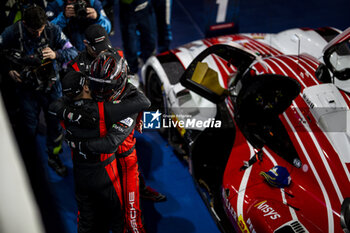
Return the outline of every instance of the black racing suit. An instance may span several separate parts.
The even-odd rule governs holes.
[[[123,120],[120,115],[130,114],[132,106],[139,105],[138,109],[134,108],[135,112],[139,112],[144,110],[149,107],[150,103],[146,97],[134,87],[128,83],[118,104],[98,102],[91,99],[84,99],[75,101],[71,104],[76,109],[80,108],[84,111],[89,112],[93,118],[99,119],[97,127],[83,128],[75,122],[65,121],[66,136],[71,143],[75,184],[77,202],[79,211],[78,224],[78,232],[108,232],[109,228],[114,232],[123,232],[123,221],[124,217],[121,213],[121,206],[123,198],[121,183],[121,178],[117,168],[117,163],[114,153],[117,149],[133,131],[136,123],[137,113]],[[65,107],[61,102],[52,107],[51,110],[62,116],[62,111]],[[120,114],[120,106],[123,106],[123,113]],[[98,154],[90,151],[102,151]],[[124,103],[128,103],[126,108]],[[114,109],[119,109],[116,113]]]
[[[135,147],[136,141],[134,137],[134,128],[137,115],[126,118],[114,124],[112,130],[109,130],[105,138],[100,138],[96,140],[90,140],[83,145],[79,150],[83,151],[87,149],[96,153],[106,153],[105,145],[112,149],[117,159],[122,193],[118,194],[121,201],[125,221],[124,232],[131,232],[146,233],[143,225],[140,204],[140,187],[138,163],[137,155]],[[126,93],[129,91],[125,90],[120,98],[121,100],[130,98]],[[129,134],[120,145],[121,135],[125,138],[125,134]],[[117,125],[118,130],[114,130]],[[132,86],[130,83],[127,87]],[[102,106],[102,103],[98,104]],[[99,127],[103,129],[103,126]]]
[[[88,53],[86,49],[85,50],[79,53],[77,57],[76,57],[67,64],[67,72],[72,71],[80,71],[87,74],[88,71],[91,63],[95,58]]]
[[[122,178],[122,189],[123,193],[122,198],[122,204],[124,211],[125,221],[126,225],[124,230],[128,229],[133,232],[138,232],[142,233],[145,232],[141,218],[140,199],[140,194],[139,189],[143,190],[146,188],[144,180],[139,178],[140,174],[138,169],[137,156],[135,146],[136,141],[134,137],[134,132],[133,130],[120,146],[113,141],[119,141],[112,138],[118,136],[113,133],[108,133],[105,138],[106,140],[102,139],[99,141],[90,140],[90,143],[103,144],[103,146],[96,146],[93,148],[86,148],[84,144],[81,145],[85,148],[79,148],[82,150],[86,149],[95,153],[106,153],[106,148],[111,148],[113,152],[117,152],[117,158],[120,165],[120,174]],[[67,71],[79,71],[84,72],[88,75],[93,57],[85,50],[78,55],[75,59],[70,62],[67,67]],[[118,49],[114,48],[109,50],[114,53],[118,53],[123,58],[123,52]],[[122,96],[126,101],[130,98],[127,96]]]

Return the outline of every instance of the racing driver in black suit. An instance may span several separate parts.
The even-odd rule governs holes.
[[[86,85],[87,79],[82,73],[76,72],[70,73],[63,79],[64,93],[72,92],[71,98],[79,92],[78,96],[74,97],[74,101],[66,108],[66,103],[58,103],[51,109],[60,117],[65,120],[66,136],[68,143],[72,149],[76,190],[76,195],[79,211],[79,232],[85,232],[91,230],[101,232],[111,229],[115,232],[120,232],[121,221],[116,221],[124,218],[120,215],[120,207],[124,210],[126,228],[132,231],[145,232],[142,225],[139,201],[139,192],[138,169],[136,152],[134,148],[135,142],[133,135],[138,113],[121,120],[120,115],[130,114],[134,110],[142,111],[150,104],[146,97],[134,87],[127,82],[127,66],[125,60],[118,55],[107,52],[99,56],[92,65],[92,76],[89,80],[95,99],[106,101],[114,101],[111,103],[97,102],[91,98],[89,87]],[[84,124],[84,119],[88,119],[86,112],[93,119],[98,119],[96,123]],[[118,172],[114,151],[117,151],[118,162],[121,163],[121,173]],[[77,83],[81,88],[76,89],[72,83]],[[119,109],[118,112],[113,113],[113,109]],[[119,106],[125,106],[123,112]],[[69,110],[74,109],[74,114]]]

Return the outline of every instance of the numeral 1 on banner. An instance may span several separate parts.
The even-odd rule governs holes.
[[[221,23],[225,22],[227,11],[228,1],[230,0],[216,0],[216,4],[218,4],[218,10],[216,19],[216,23]]]

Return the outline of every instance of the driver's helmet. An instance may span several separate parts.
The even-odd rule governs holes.
[[[127,82],[128,66],[126,60],[122,57],[117,54],[109,52],[104,52],[99,54],[95,60],[91,64],[90,72],[89,76],[90,82],[90,88],[92,95],[96,100],[101,101],[112,101],[117,99],[123,91]]]

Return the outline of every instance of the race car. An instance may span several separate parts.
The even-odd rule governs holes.
[[[342,32],[334,28],[304,29],[287,30],[276,34],[237,34],[195,41],[175,49],[150,58],[141,71],[147,96],[151,99],[153,109],[163,113],[163,125],[162,130],[167,132],[169,140],[181,138],[181,144],[189,155],[189,168],[198,190],[222,232],[262,232],[267,233],[298,232],[341,232],[347,230],[350,222],[350,129],[348,125],[350,114],[350,27]]]

